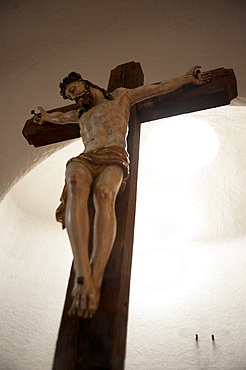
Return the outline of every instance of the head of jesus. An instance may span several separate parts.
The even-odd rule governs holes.
[[[71,72],[68,76],[66,76],[60,84],[60,93],[64,99],[68,99],[73,100],[82,107],[84,111],[86,111],[91,108],[94,104],[95,94],[93,94],[93,90],[97,90],[101,92],[105,99],[112,100],[111,95],[105,90],[87,80],[84,80],[79,73],[75,72]]]

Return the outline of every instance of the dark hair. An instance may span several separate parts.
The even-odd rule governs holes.
[[[108,100],[112,100],[112,97],[109,92],[104,89],[99,87],[99,86],[93,84],[89,81],[88,80],[84,80],[80,74],[76,72],[72,72],[67,76],[62,80],[64,81],[59,84],[60,89],[60,93],[64,99],[68,99],[65,92],[66,88],[66,86],[72,82],[77,81],[81,81],[85,83],[85,85],[95,88],[101,91],[106,99]]]

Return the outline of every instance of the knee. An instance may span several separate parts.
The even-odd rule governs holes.
[[[109,205],[114,204],[115,199],[116,197],[116,193],[114,189],[102,187],[103,186],[99,186],[94,189],[94,198],[97,204],[100,205],[104,205],[108,204]]]
[[[67,186],[68,184],[68,189],[74,193],[79,192],[85,191],[87,192],[90,188],[90,186],[89,185],[81,175],[77,173],[74,173],[67,176],[66,175]]]

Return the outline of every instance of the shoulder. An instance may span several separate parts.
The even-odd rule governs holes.
[[[116,89],[111,93],[110,93],[113,98],[119,98],[117,97],[127,96],[128,94],[129,89],[121,87],[120,87]]]

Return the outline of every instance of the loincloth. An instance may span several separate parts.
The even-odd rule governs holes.
[[[92,151],[86,153],[82,153],[78,156],[70,159],[67,163],[67,165],[73,161],[82,163],[87,167],[92,175],[94,181],[100,173],[108,166],[113,165],[117,165],[123,169],[123,179],[120,187],[119,192],[120,193],[124,191],[126,185],[126,181],[129,176],[129,155],[125,149],[114,147],[109,147],[107,148],[103,148]],[[62,223],[63,230],[65,227],[65,213],[67,198],[67,185],[65,180],[65,185],[63,189],[62,194],[60,198],[60,204],[56,211],[56,220]],[[93,182],[92,185],[93,188]]]

